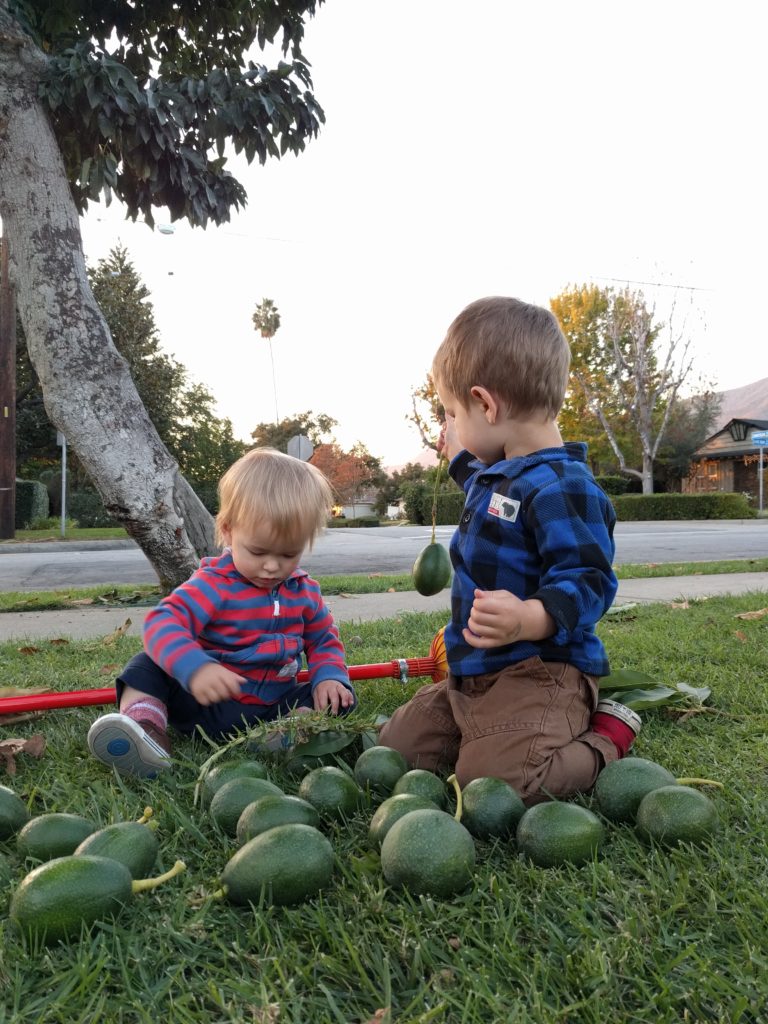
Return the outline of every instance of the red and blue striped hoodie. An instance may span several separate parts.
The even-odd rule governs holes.
[[[293,685],[305,655],[312,689],[323,680],[334,679],[352,689],[337,628],[324,601],[318,583],[299,568],[284,582],[269,590],[255,586],[237,571],[228,548],[219,556],[204,558],[198,570],[155,607],[146,617],[143,634],[145,650],[152,660],[186,689],[195,671],[209,661],[216,661],[247,679],[238,699],[244,703],[273,704],[285,696]]]

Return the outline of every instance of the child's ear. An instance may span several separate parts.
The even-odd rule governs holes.
[[[230,524],[227,522],[223,522],[219,524],[219,532],[225,547],[226,546],[230,546],[232,533]]]
[[[491,425],[495,423],[499,414],[500,406],[499,402],[492,392],[481,386],[473,386],[470,390],[471,397],[479,404],[484,415],[487,421]]]

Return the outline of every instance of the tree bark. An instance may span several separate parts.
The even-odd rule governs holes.
[[[27,340],[31,360],[40,379],[47,416],[66,437],[101,496],[106,509],[140,545],[166,590],[185,580],[197,566],[199,556],[214,551],[213,520],[164,447],[138,395],[125,360],[119,354],[89,286],[77,213],[53,130],[36,93],[46,57],[21,31],[8,13],[6,0],[0,0],[0,216],[9,242],[11,279],[16,287],[18,310]]]

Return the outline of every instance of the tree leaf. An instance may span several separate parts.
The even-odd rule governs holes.
[[[601,697],[615,700],[636,711],[680,703],[684,696],[679,690],[664,686],[657,686],[652,689],[636,689],[624,691],[619,691],[609,694],[601,694]]]
[[[635,670],[627,669],[621,669],[609,675],[599,679],[599,688],[602,696],[602,690],[625,690],[632,689],[638,686],[656,686],[660,684],[650,676]]]
[[[292,752],[293,756],[303,755],[320,756],[331,753],[335,753],[347,747],[356,740],[356,733],[346,732],[338,730],[324,730],[311,737],[308,741],[296,745]]]

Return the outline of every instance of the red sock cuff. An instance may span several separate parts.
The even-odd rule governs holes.
[[[628,752],[636,737],[634,731],[626,724],[614,716],[597,711],[592,717],[590,725],[592,731],[609,739],[617,748],[620,757],[624,757]]]

